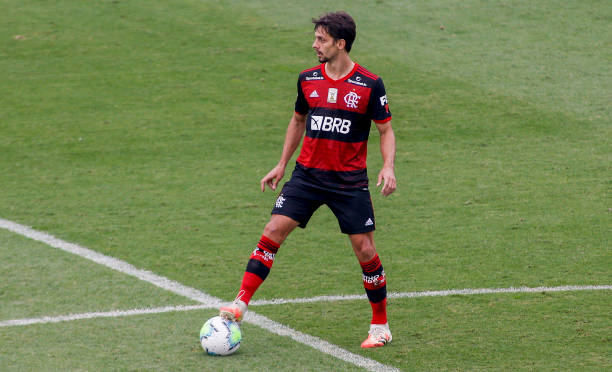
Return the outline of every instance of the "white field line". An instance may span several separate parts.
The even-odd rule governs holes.
[[[77,314],[73,314],[35,318],[17,319],[0,321],[0,327],[21,326],[36,324],[54,323],[86,319],[119,317],[146,314],[153,314],[217,308],[208,304],[200,305],[184,305],[124,310],[117,310],[105,312],[96,312]],[[393,293],[388,294],[390,298],[403,298],[436,297],[460,295],[496,294],[519,293],[534,293],[557,292],[612,290],[612,285],[588,285],[586,286],[531,287],[516,287],[489,289],[485,288],[477,289],[461,289],[434,291]],[[255,306],[323,302],[332,302],[350,300],[366,300],[366,295],[338,295],[334,296],[319,296],[308,298],[261,300],[250,301],[251,308]],[[280,328],[284,327],[276,322],[275,327]]]
[[[393,292],[388,294],[388,298],[407,298],[430,297],[437,297],[457,295],[499,294],[516,293],[531,293],[554,292],[582,291],[601,290],[612,290],[612,285],[586,285],[582,286],[568,286],[546,287],[520,287],[498,288],[462,289],[456,289],[433,291],[411,292]],[[250,306],[308,303],[319,302],[333,302],[337,301],[367,299],[366,294],[360,295],[339,295],[317,296],[309,298],[282,299],[260,300],[254,300],[250,302]]]
[[[139,269],[124,261],[108,256],[99,253],[84,247],[64,241],[51,235],[11,221],[0,218],[0,227],[31,239],[82,257],[117,271],[137,278],[169,291],[183,296],[212,307],[217,307],[224,301],[196,289],[192,288],[145,270]],[[378,362],[350,352],[321,339],[295,330],[253,312],[249,312],[245,316],[244,321],[258,326],[278,335],[290,337],[296,341],[309,346],[321,352],[335,357],[371,371],[401,371],[394,367],[385,365]]]
[[[168,306],[156,308],[149,308],[126,310],[120,310],[104,312],[94,312],[78,314],[74,314],[55,316],[48,316],[37,318],[19,319],[0,321],[0,327],[21,326],[39,324],[56,323],[86,319],[103,318],[110,318],[146,314],[157,314],[171,312],[175,312],[195,310],[210,308],[208,305],[180,305],[178,306]]]

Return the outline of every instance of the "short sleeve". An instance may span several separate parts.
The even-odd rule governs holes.
[[[377,123],[383,123],[387,122],[391,120],[391,114],[388,102],[385,88],[382,79],[379,77],[376,81],[373,88],[370,96],[369,109],[370,118]]]
[[[298,79],[297,86],[297,95],[295,105],[295,112],[296,112],[303,115],[307,114],[309,110],[309,106],[306,99],[305,98],[301,85],[301,79]]]

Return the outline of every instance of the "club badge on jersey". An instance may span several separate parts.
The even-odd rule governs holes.
[[[344,97],[344,101],[347,107],[357,109],[358,107],[359,99],[362,97],[356,94],[353,90],[346,95]]]

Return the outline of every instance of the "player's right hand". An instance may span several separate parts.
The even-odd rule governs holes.
[[[285,168],[278,165],[272,169],[268,174],[261,179],[260,183],[261,187],[261,191],[264,192],[266,184],[271,190],[276,190],[278,184],[284,175]]]

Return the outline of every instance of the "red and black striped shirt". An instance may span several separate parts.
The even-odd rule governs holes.
[[[305,135],[294,175],[321,186],[335,188],[350,188],[367,187],[368,181],[366,165],[368,137],[372,120],[378,123],[385,123],[391,120],[391,116],[382,79],[356,63],[353,69],[347,76],[339,80],[333,80],[325,72],[325,64],[300,72],[297,87],[298,92],[295,107],[297,113],[307,116]]]

